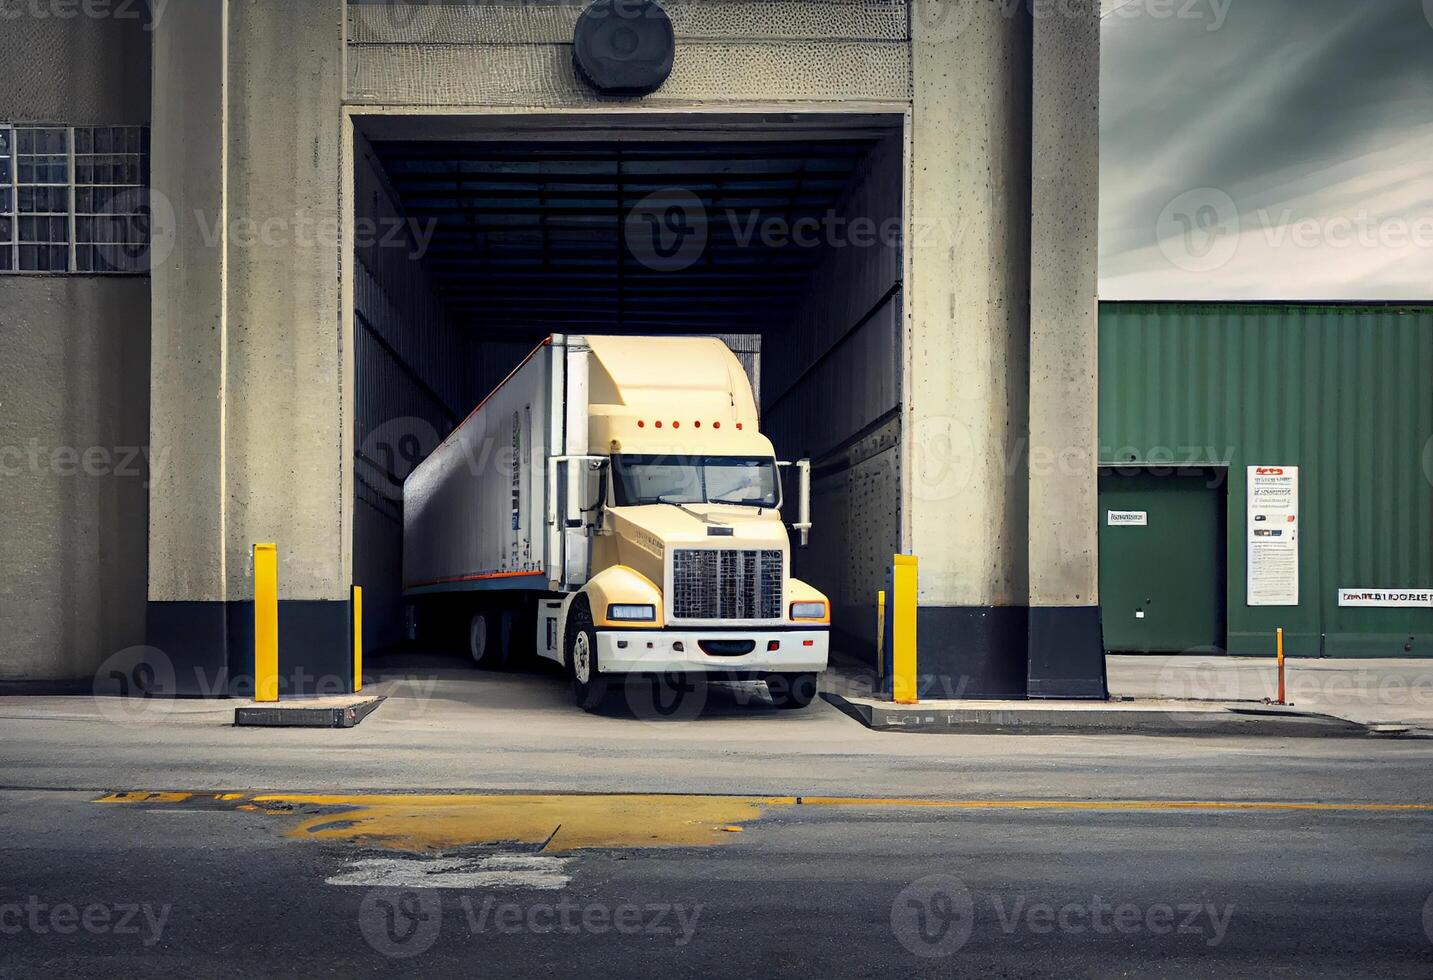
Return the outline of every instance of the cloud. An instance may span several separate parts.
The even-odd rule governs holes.
[[[1107,0],[1103,24],[1101,232],[1101,297],[1109,299],[1433,299],[1433,25],[1410,0],[1233,0],[1220,23],[1212,6],[1201,16],[1197,0],[1132,0],[1141,13],[1113,9]],[[1168,212],[1207,199],[1232,201],[1237,220],[1208,224],[1222,209],[1198,209],[1182,217]],[[1202,235],[1224,236],[1217,251],[1229,260],[1212,265]],[[1182,251],[1206,256],[1198,261],[1181,261]]]

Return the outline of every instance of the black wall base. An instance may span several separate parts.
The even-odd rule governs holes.
[[[1005,699],[1026,697],[1027,608],[1014,606],[960,607],[919,606],[917,610],[918,694],[922,699],[979,698]]]
[[[1098,606],[1034,607],[1029,608],[1028,672],[1028,695],[1033,698],[1086,699],[1105,700],[1108,694],[1101,611]]]
[[[1102,628],[1099,606],[1054,608],[1017,606],[953,607],[918,607],[918,695],[923,699],[1012,699],[1029,698],[1106,699],[1107,693]]]
[[[158,650],[148,668],[159,695],[252,697],[254,689],[253,652],[254,624],[253,602],[188,601],[160,602],[147,603],[147,645]],[[279,600],[279,694],[352,694],[353,681],[350,601],[341,600]]]

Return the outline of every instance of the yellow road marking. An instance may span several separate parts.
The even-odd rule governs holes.
[[[950,800],[907,798],[801,797],[802,805],[833,806],[880,806],[961,809],[1084,810],[1122,811],[1168,810],[1321,811],[1433,812],[1433,804],[1289,802],[1264,801],[1130,800],[1035,800],[1001,799]]]
[[[110,803],[173,803],[184,802],[190,799],[194,794],[183,792],[159,792],[132,791],[111,793],[93,802]]]
[[[872,797],[663,795],[659,794],[267,794],[156,792],[111,793],[94,802],[159,805],[208,802],[236,809],[300,819],[285,836],[339,841],[418,853],[431,853],[480,844],[511,843],[530,845],[548,854],[591,848],[627,848],[711,845],[721,843],[773,810],[800,806],[963,810],[1120,811],[1213,811],[1433,813],[1433,804],[1182,800],[938,799]]]
[[[724,827],[761,818],[761,801],[753,798],[703,796],[627,795],[556,796],[552,795],[318,795],[272,794],[252,797],[252,803],[261,808],[268,804],[323,807],[329,812],[308,816],[287,836],[356,841],[404,851],[430,852],[479,843],[510,842],[540,845],[545,853],[597,847],[697,846],[718,843]]]

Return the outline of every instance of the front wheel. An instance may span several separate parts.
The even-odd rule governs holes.
[[[775,707],[786,709],[798,709],[807,707],[816,697],[819,676],[815,673],[771,674],[765,681],[770,696]]]
[[[608,692],[608,679],[599,672],[597,641],[590,614],[586,607],[573,610],[567,629],[567,644],[566,659],[569,678],[574,704],[586,711],[596,711],[606,699]]]

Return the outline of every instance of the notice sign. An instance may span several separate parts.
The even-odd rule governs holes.
[[[1433,607],[1433,590],[1421,589],[1366,589],[1342,588],[1338,591],[1338,605],[1344,607],[1395,608]]]
[[[1247,471],[1247,605],[1252,606],[1298,606],[1299,596],[1298,503],[1299,499],[1298,468],[1287,466],[1248,466]]]
[[[1108,526],[1148,526],[1148,521],[1147,511],[1124,511],[1108,510],[1107,515]]]

